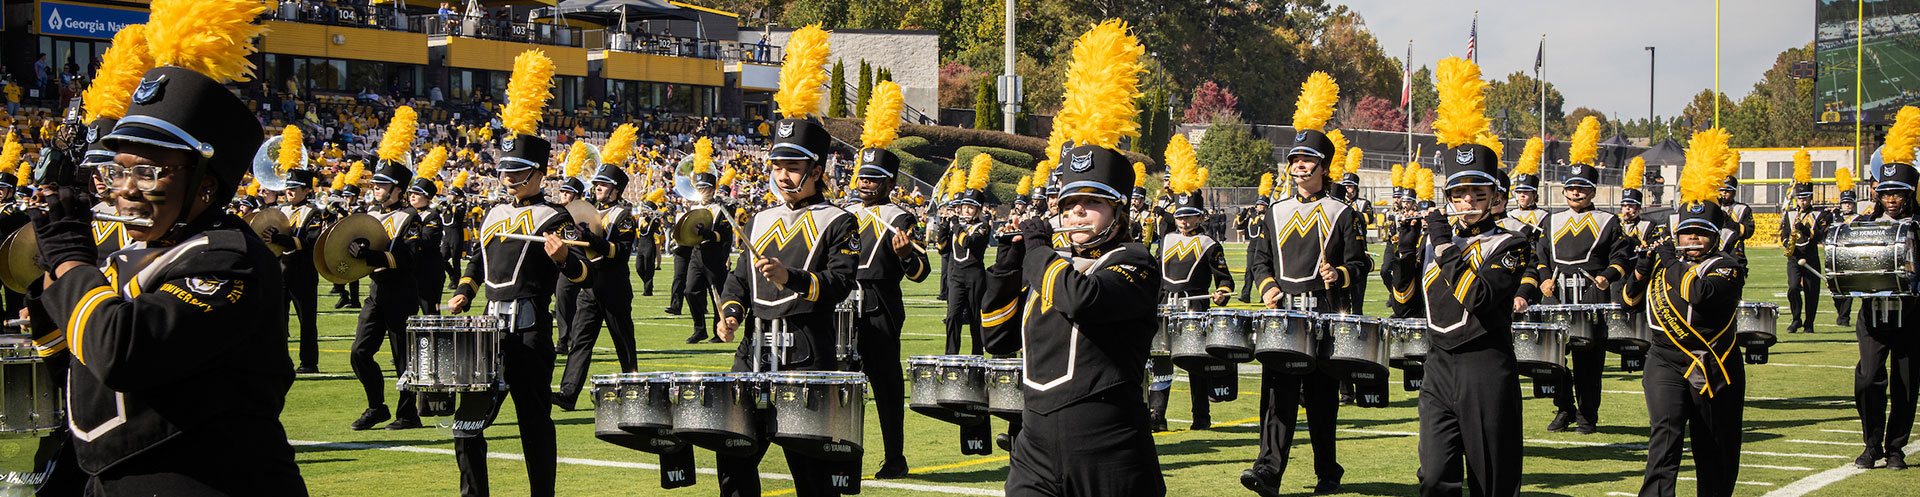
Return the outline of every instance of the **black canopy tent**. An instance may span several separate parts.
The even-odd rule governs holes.
[[[1677,165],[1683,165],[1685,161],[1685,150],[1669,136],[1642,153],[1638,155],[1651,168],[1658,166]]]
[[[536,13],[541,17],[552,17],[557,14],[566,18],[607,26],[618,26],[623,19],[628,22],[651,20],[667,20],[700,21],[699,12],[675,5],[665,0],[563,0],[557,6],[539,9]]]

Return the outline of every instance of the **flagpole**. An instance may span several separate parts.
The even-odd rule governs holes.
[[[1714,6],[1715,10],[1715,25],[1714,64],[1714,89],[1715,95],[1713,96],[1714,108],[1713,123],[1714,127],[1720,127],[1720,102],[1721,98],[1720,79],[1721,16],[1719,0],[1715,0]]]
[[[1409,40],[1408,44],[1404,70],[1405,74],[1403,85],[1405,86],[1406,100],[1406,113],[1407,123],[1405,128],[1406,134],[1406,151],[1410,160],[1418,160],[1414,155],[1412,135],[1414,126],[1414,102],[1412,98],[1414,90],[1412,86],[1412,48],[1413,40]]]
[[[1538,61],[1536,73],[1539,97],[1539,131],[1538,136],[1545,140],[1546,125],[1544,112],[1545,98],[1544,59],[1544,42],[1547,35],[1543,33],[1541,39],[1540,46],[1538,52]],[[1542,153],[1541,158],[1544,166],[1544,159],[1547,154]],[[1540,170],[1544,171],[1544,167]]]

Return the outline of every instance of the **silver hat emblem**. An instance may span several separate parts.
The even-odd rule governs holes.
[[[790,122],[784,122],[779,124],[777,131],[778,137],[785,138],[789,137],[793,134],[794,128],[794,123]]]
[[[138,104],[148,104],[157,99],[160,95],[160,91],[166,82],[166,77],[163,75],[155,79],[141,81],[131,96],[132,102]]]
[[[1475,152],[1472,148],[1466,147],[1462,147],[1456,151],[1456,159],[1457,163],[1464,165],[1473,163],[1475,160]]]
[[[1295,142],[1303,141],[1306,139],[1308,135],[1305,131],[1301,131],[1296,133]]]
[[[1093,160],[1091,151],[1070,156],[1071,162],[1070,167],[1073,172],[1085,172],[1091,169],[1093,165]]]
[[[1882,176],[1890,176],[1895,174],[1897,170],[1896,165],[1888,164],[1883,166]]]
[[[872,162],[876,160],[876,153],[874,149],[870,149],[864,152],[863,159],[866,162]]]
[[[513,134],[509,134],[502,139],[500,147],[503,152],[510,152],[514,150],[516,143],[516,139]]]

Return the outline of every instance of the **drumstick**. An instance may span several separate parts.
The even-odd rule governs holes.
[[[506,233],[503,233],[494,235],[500,238],[530,242],[543,243],[546,239],[542,236],[527,235]],[[566,245],[585,247],[591,245],[587,242],[578,240],[563,240],[560,241]]]

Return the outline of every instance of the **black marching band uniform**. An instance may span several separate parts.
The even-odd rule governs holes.
[[[1820,245],[1832,224],[1829,212],[1824,209],[1813,209],[1801,202],[1809,202],[1813,195],[1812,184],[1798,183],[1793,186],[1794,203],[1802,205],[1782,214],[1777,233],[1785,249],[1787,260],[1787,295],[1792,318],[1787,333],[1812,332],[1819,305],[1821,287],[1824,283],[1821,271]]]
[[[293,307],[299,329],[299,372],[318,373],[319,349],[317,334],[317,297],[318,273],[313,261],[313,248],[324,228],[326,213],[314,205],[313,195],[317,178],[312,170],[296,169],[289,171],[285,180],[286,189],[304,188],[307,194],[297,203],[287,203],[278,207],[288,220],[291,233],[270,232],[271,242],[291,250],[278,257],[283,276],[286,298]],[[280,196],[285,199],[289,194],[283,191]]]
[[[416,295],[421,315],[440,315],[438,308],[448,280],[448,268],[455,262],[444,250],[446,246],[445,239],[454,227],[440,209],[434,207],[433,202],[438,192],[438,186],[429,177],[416,177],[406,188],[404,195],[407,210],[412,211],[418,225],[419,242],[416,247],[415,259],[417,263],[412,269],[416,280]],[[413,195],[423,196],[422,205],[414,205]]]
[[[1746,253],[1746,240],[1755,234],[1755,222],[1753,218],[1751,206],[1736,199],[1738,188],[1738,180],[1736,176],[1728,175],[1719,190],[1720,194],[1719,201],[1721,209],[1727,220],[1721,227],[1723,232],[1721,241],[1722,251],[1740,260],[1741,265],[1745,267]],[[1683,217],[1676,212],[1674,226],[1678,227],[1678,218]]]
[[[1668,241],[1671,236],[1668,225],[1654,218],[1642,215],[1636,210],[1631,218],[1627,214],[1627,210],[1623,208],[1621,214],[1622,242],[1633,247],[1635,260],[1652,257],[1651,250],[1655,244]],[[1647,286],[1642,281],[1648,276],[1637,271],[1629,271],[1621,283],[1611,285],[1610,292],[1615,303],[1619,304],[1628,316],[1642,316],[1646,311]],[[1628,371],[1643,371],[1646,352],[1643,346],[1633,345],[1609,344],[1615,346],[1623,357],[1623,367]],[[1637,188],[1626,188],[1622,190],[1621,205],[1644,206],[1645,193]]]
[[[355,430],[364,430],[392,416],[394,420],[388,429],[400,429],[420,426],[413,395],[400,395],[394,412],[389,412],[384,400],[387,387],[381,367],[374,358],[384,341],[392,343],[390,353],[396,374],[407,369],[408,354],[404,337],[407,319],[417,313],[420,307],[417,277],[412,268],[421,263],[418,256],[422,240],[419,220],[411,208],[405,204],[402,186],[411,184],[412,172],[399,162],[384,160],[371,182],[387,185],[390,197],[372,198],[367,214],[379,222],[391,242],[386,246],[369,246],[366,239],[351,240],[348,256],[363,259],[374,268],[367,303],[361,310],[350,355],[350,364],[367,397],[368,408],[350,427]]]
[[[1860,357],[1855,368],[1854,401],[1861,423],[1865,450],[1854,463],[1861,468],[1871,468],[1884,457],[1888,469],[1906,468],[1904,450],[1910,441],[1920,384],[1920,340],[1912,336],[1912,327],[1920,322],[1920,298],[1912,296],[1918,288],[1895,289],[1896,297],[1860,298],[1860,310],[1854,321]],[[1870,211],[1861,215],[1858,222],[1903,223],[1910,230],[1920,229],[1915,216],[1915,187],[1920,184],[1920,171],[1916,171],[1909,153],[1902,157],[1889,157],[1881,169],[1875,191],[1879,198]],[[1907,257],[1906,261],[1920,261],[1915,252]],[[1899,208],[1889,208],[1888,203],[1895,203]],[[1920,250],[1910,243],[1908,250]]]
[[[888,200],[893,180],[899,175],[899,158],[886,148],[868,148],[861,151],[857,177],[886,185],[877,194],[878,202],[864,203],[852,208],[858,222],[860,255],[856,276],[859,285],[856,327],[856,349],[860,355],[859,368],[871,378],[880,380],[870,382],[884,446],[884,459],[879,475],[883,477],[905,476],[907,469],[903,440],[905,391],[903,382],[886,380],[902,378],[900,340],[906,315],[901,284],[902,278],[918,283],[925,280],[931,270],[927,254],[917,249],[909,256],[900,256],[892,247],[898,237],[912,235],[918,223],[915,215]],[[898,116],[888,116],[896,122]]]
[[[1519,388],[1511,325],[1512,303],[1531,267],[1533,246],[1527,235],[1503,228],[1497,214],[1489,212],[1476,223],[1454,223],[1439,208],[1426,214],[1424,260],[1419,278],[1431,345],[1423,367],[1424,376],[1419,395],[1419,480],[1421,496],[1461,495],[1463,468],[1474,495],[1518,495],[1522,461]],[[1491,189],[1489,211],[1504,201],[1506,180],[1493,149],[1468,143],[1442,153],[1449,161],[1446,189],[1479,186]],[[1411,263],[1403,263],[1395,272],[1412,272]]]
[[[93,241],[91,203],[83,185],[60,185],[36,224],[41,266],[49,274],[31,285],[27,303],[36,335],[64,330],[62,341],[71,357],[65,405],[79,469],[88,474],[87,495],[157,494],[307,495],[279,417],[293,379],[293,366],[284,349],[287,336],[281,274],[273,254],[245,223],[223,211],[263,138],[252,111],[220,82],[189,69],[165,65],[145,73],[125,115],[102,141],[112,151],[129,153],[168,152],[152,161],[180,160],[165,188],[176,192],[146,191],[129,164],[106,165],[115,195],[173,213],[177,220],[150,229],[165,231],[152,241],[138,242],[100,263]],[[214,178],[211,189],[194,189],[203,178]],[[80,265],[57,275],[56,269],[69,261]],[[196,205],[206,209],[196,217],[188,217]]]
[[[633,249],[635,272],[642,282],[642,296],[653,296],[655,274],[659,268],[660,253],[658,236],[662,231],[659,216],[660,207],[651,200],[641,202],[636,218]]]
[[[575,343],[578,330],[575,322],[579,309],[577,305],[582,290],[593,284],[597,278],[591,277],[584,281],[574,282],[561,275],[556,281],[556,294],[553,302],[556,327],[555,354],[561,356],[570,356],[570,344]],[[564,206],[585,198],[586,185],[579,178],[567,177],[557,189],[562,194],[559,203]],[[568,388],[562,383],[562,393]],[[595,277],[600,273],[594,271]]]
[[[599,226],[596,230],[581,230],[581,237],[590,244],[587,250],[595,277],[576,296],[575,317],[570,324],[574,328],[563,347],[566,357],[559,390],[555,394],[554,403],[563,409],[572,410],[579,394],[586,385],[593,352],[603,323],[607,326],[621,373],[638,371],[632,314],[632,282],[626,277],[627,265],[637,233],[635,219],[627,205],[618,195],[625,190],[629,178],[619,165],[600,165],[592,180],[595,185],[608,185],[612,191],[607,199],[595,195],[591,187],[584,192],[599,209]]]
[[[985,276],[984,267],[985,252],[989,241],[989,224],[977,216],[964,218],[957,215],[958,208],[964,206],[985,209],[980,200],[982,193],[978,190],[963,191],[952,203],[957,214],[940,221],[931,235],[935,246],[945,257],[942,267],[946,288],[947,315],[945,321],[947,355],[960,354],[963,329],[971,342],[971,355],[981,355],[983,350],[981,332],[982,295]]]
[[[728,271],[727,257],[734,242],[735,233],[729,213],[730,207],[716,202],[713,191],[717,184],[717,176],[708,172],[696,172],[691,179],[695,188],[706,193],[705,204],[690,208],[682,217],[699,210],[707,211],[712,221],[697,228],[702,241],[686,251],[687,266],[683,286],[680,290],[692,313],[695,333],[687,339],[687,343],[694,343],[707,338],[708,302],[715,302],[715,296],[725,284]],[[680,271],[681,248],[675,248],[675,273]],[[723,314],[719,309],[713,309],[716,320]]]
[[[1621,223],[1616,215],[1590,205],[1584,210],[1567,209],[1552,213],[1544,222],[1543,233],[1536,249],[1544,266],[1542,284],[1553,287],[1551,298],[1561,304],[1605,304],[1612,299],[1606,289],[1599,286],[1598,280],[1604,277],[1609,288],[1621,282],[1630,262],[1633,247],[1622,241]],[[1596,319],[1591,325],[1596,340],[1586,342],[1584,346],[1569,346],[1568,368],[1555,383],[1554,402],[1557,414],[1547,427],[1548,431],[1560,431],[1575,423],[1577,432],[1587,434],[1596,432],[1605,354],[1600,342],[1606,337],[1605,324]],[[1600,170],[1589,164],[1571,164],[1565,183],[1568,188],[1594,188],[1599,182]]]
[[[1742,260],[1722,251],[1714,239],[1697,255],[1687,255],[1671,241],[1658,243],[1651,255],[1637,261],[1635,285],[1644,285],[1652,342],[1642,379],[1651,427],[1647,467],[1640,496],[1673,496],[1684,441],[1690,432],[1699,495],[1731,496],[1739,469],[1742,415],[1746,385],[1742,360],[1736,354],[1734,319],[1745,283],[1746,269]],[[1734,221],[1712,198],[1686,198],[1684,190],[1674,234],[1695,233],[1714,238],[1724,235],[1723,226]],[[1711,131],[1696,135],[1694,147],[1723,148],[1725,134]],[[1686,171],[1681,182],[1714,180],[1711,172]],[[1688,168],[1712,169],[1714,164],[1689,163]],[[1701,136],[1718,133],[1719,141]],[[1718,160],[1720,153],[1701,154]]]
[[[1248,272],[1249,284],[1259,285],[1258,296],[1277,290],[1280,296],[1270,306],[1324,313],[1336,313],[1343,290],[1372,269],[1358,213],[1345,203],[1331,196],[1333,184],[1325,175],[1335,145],[1319,130],[1299,131],[1286,157],[1311,156],[1322,161],[1315,174],[1321,175],[1322,190],[1304,193],[1288,187],[1287,196],[1272,203],[1263,222],[1266,238],[1252,241],[1247,249],[1254,253]],[[1339,383],[1329,372],[1319,368],[1303,374],[1290,373],[1263,363],[1261,376],[1260,449],[1253,467],[1242,474],[1241,482],[1258,493],[1272,495],[1285,471],[1300,410],[1304,408],[1311,424],[1330,428],[1336,422],[1339,403]],[[1316,488],[1337,489],[1345,469],[1337,462],[1334,429],[1316,429],[1309,433],[1315,461]],[[1320,265],[1331,265],[1340,276],[1330,284],[1321,279]],[[1321,337],[1318,349],[1323,359],[1332,349],[1330,335]]]
[[[1159,302],[1173,302],[1178,312],[1204,312],[1211,307],[1212,302],[1207,296],[1219,291],[1231,293],[1233,286],[1232,276],[1224,255],[1224,247],[1197,224],[1190,232],[1177,229],[1161,237]],[[1210,400],[1231,400],[1227,395],[1238,382],[1234,364],[1212,359],[1202,364],[1188,364],[1192,412],[1192,428],[1205,429],[1211,426]],[[1174,377],[1174,365],[1171,357],[1154,354],[1147,364],[1152,375],[1148,400],[1151,420],[1155,431],[1165,431],[1168,404]],[[1205,217],[1205,199],[1197,192],[1173,193],[1174,218]]]
[[[1015,437],[1005,490],[1009,496],[1161,496],[1166,490],[1140,389],[1155,324],[1153,318],[1158,276],[1153,256],[1140,244],[1127,239],[1125,188],[1133,184],[1131,168],[1119,151],[1092,145],[1070,149],[1062,158],[1061,201],[1110,202],[1115,217],[1084,245],[1055,249],[1053,228],[1045,218],[1030,218],[1020,222],[1022,241],[1001,244],[995,265],[987,271],[985,306],[987,314],[1000,317],[989,321],[994,355],[1024,351],[1022,431]],[[1000,338],[1017,334],[1018,340]]]
[[[856,278],[860,241],[856,216],[825,201],[824,162],[831,143],[827,130],[813,121],[786,118],[778,124],[780,130],[767,160],[804,160],[810,163],[805,181],[813,183],[814,192],[808,197],[759,210],[750,224],[748,253],[743,253],[725,281],[720,310],[724,318],[744,324],[749,318],[771,324],[738,328],[772,337],[743,336],[733,364],[733,371],[834,371],[840,368],[835,351],[834,307],[857,287]],[[723,496],[740,497],[761,495],[758,467],[768,445],[760,442],[748,456],[719,454],[717,464],[719,484]],[[782,447],[799,496],[838,495],[829,474],[845,469],[789,447]],[[756,269],[752,261],[774,257],[784,266],[789,279],[782,285],[769,280]]]

